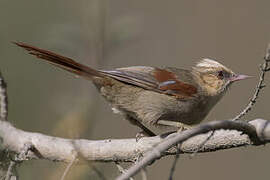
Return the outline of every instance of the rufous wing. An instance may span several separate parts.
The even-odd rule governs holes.
[[[123,82],[138,86],[146,89],[166,94],[175,96],[179,98],[186,98],[193,97],[195,96],[197,92],[197,88],[195,86],[182,81],[179,78],[175,73],[170,71],[166,69],[162,69],[158,68],[143,66],[132,66],[134,67],[119,68],[115,70],[109,71],[100,71],[106,75]]]

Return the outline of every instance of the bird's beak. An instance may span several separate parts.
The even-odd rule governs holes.
[[[238,74],[234,76],[231,78],[231,80],[232,82],[246,79],[251,78],[254,76],[244,75]]]

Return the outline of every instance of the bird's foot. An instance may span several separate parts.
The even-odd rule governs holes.
[[[135,137],[136,138],[136,142],[138,142],[141,138],[146,137],[147,137],[151,136],[144,131],[141,131],[137,133]]]
[[[190,129],[191,127],[192,129],[192,126],[179,122],[172,121],[160,120],[159,119],[158,124],[168,126],[172,126],[178,128],[178,132],[179,132]]]

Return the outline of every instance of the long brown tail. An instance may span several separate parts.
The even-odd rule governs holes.
[[[39,58],[47,61],[52,64],[57,66],[68,71],[83,77],[90,79],[92,79],[92,77],[105,77],[101,73],[96,70],[89,67],[76,62],[73,60],[67,57],[62,56],[47,50],[42,49],[23,43],[19,42],[15,42],[13,43],[27,50],[29,53],[30,54],[34,55]]]

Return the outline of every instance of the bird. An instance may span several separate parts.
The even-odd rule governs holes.
[[[164,132],[168,129],[187,129],[200,123],[207,116],[210,111],[221,99],[228,90],[231,84],[237,81],[249,78],[251,76],[235,73],[230,69],[215,60],[207,58],[198,61],[191,69],[187,69],[171,67],[167,67],[163,68],[146,66],[135,66],[118,68],[110,70],[97,70],[88,66],[79,63],[70,58],[58,54],[53,52],[20,42],[13,42],[18,46],[23,48],[33,55],[67,71],[91,81],[96,87],[99,92],[109,103],[114,113],[119,113],[132,124],[141,128],[143,133],[148,136],[154,136],[158,133]]]

